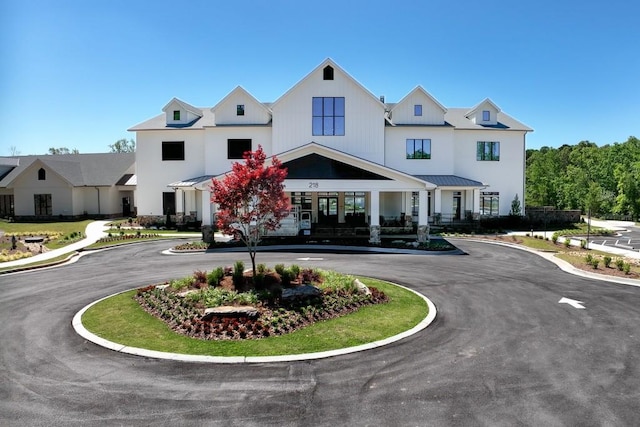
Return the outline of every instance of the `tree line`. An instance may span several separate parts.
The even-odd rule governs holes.
[[[543,147],[539,149],[527,149],[526,154],[526,205],[531,206],[552,206],[558,209],[579,209],[584,213],[607,216],[611,215],[630,216],[637,220],[640,216],[640,140],[632,136],[622,143],[608,144],[600,147],[590,141],[582,141],[576,145],[563,145],[559,148]]]

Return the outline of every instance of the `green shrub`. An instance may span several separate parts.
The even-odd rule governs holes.
[[[171,280],[170,283],[171,288],[177,291],[180,291],[193,285],[194,279],[193,277],[186,277],[184,278]]]
[[[552,238],[551,237],[553,243],[556,244],[557,244],[557,243],[559,236],[557,232],[555,233],[553,233]]]
[[[295,279],[299,276],[300,272],[300,267],[297,265],[294,264],[290,266],[290,270],[293,276],[293,279]]]
[[[587,241],[583,239],[581,239],[580,244],[580,245],[582,249],[586,249],[587,247]]]
[[[567,248],[569,248],[571,243],[571,239],[567,237],[568,238],[565,238],[564,242],[564,246]]]
[[[224,276],[224,271],[222,267],[217,267],[217,268],[211,271],[207,276],[207,282],[209,286],[214,287],[219,286],[220,282]]]
[[[598,260],[600,259],[593,258],[591,262],[591,264],[593,268],[593,269],[597,269],[600,261]]]
[[[631,267],[630,263],[624,263],[623,268],[624,273],[628,275],[629,274],[630,274]]]
[[[605,267],[605,268],[609,268],[611,263],[612,259],[610,256],[604,256],[603,259],[603,263]]]
[[[617,259],[615,263],[616,266],[619,271],[623,271],[624,265],[625,264],[623,259]]]
[[[274,268],[277,273],[281,276],[284,274],[285,267],[284,264],[276,264]]]
[[[593,256],[591,254],[587,254],[585,257],[585,261],[587,264],[591,264],[593,260]]]
[[[257,273],[263,274],[264,275],[267,271],[268,270],[266,264],[262,263],[261,263],[256,266]]]
[[[241,261],[236,261],[234,264],[234,268],[232,276],[232,279],[234,286],[239,287],[243,285],[244,279],[244,263]]]

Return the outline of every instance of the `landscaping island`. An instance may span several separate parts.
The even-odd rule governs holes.
[[[251,270],[245,271],[242,263],[238,261],[234,267],[218,267],[209,272],[197,271],[192,276],[121,293],[93,304],[80,317],[84,328],[101,338],[124,346],[177,354],[216,356],[235,356],[252,357],[290,355],[322,352],[358,346],[386,339],[410,330],[423,321],[429,313],[428,303],[424,297],[406,288],[376,279],[359,278],[334,272],[279,265],[271,269],[259,264],[254,278]]]

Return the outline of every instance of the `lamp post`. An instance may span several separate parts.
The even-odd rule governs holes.
[[[591,209],[589,206],[588,210],[587,229],[587,236],[586,249],[589,250],[590,231],[591,210]]]

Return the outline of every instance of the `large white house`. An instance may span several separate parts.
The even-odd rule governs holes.
[[[525,180],[525,137],[532,129],[506,114],[488,98],[469,108],[446,108],[419,85],[397,103],[389,103],[371,93],[331,59],[327,59],[273,103],[260,102],[242,87],[237,87],[211,108],[198,108],[174,98],[162,110],[161,114],[131,128],[136,134],[137,211],[140,220],[161,220],[167,213],[199,220],[205,225],[212,223],[215,209],[210,202],[210,180],[230,170],[233,162],[241,161],[243,152],[262,146],[268,155],[276,155],[289,170],[285,185],[293,205],[311,213],[314,227],[342,224],[369,228],[374,237],[384,225],[417,225],[419,233],[427,228],[429,223],[509,214],[513,197],[523,200]]]

